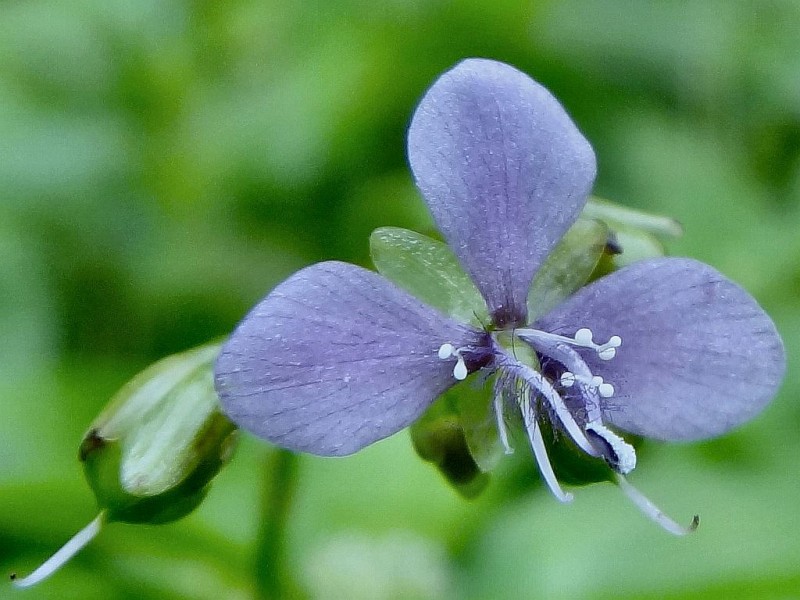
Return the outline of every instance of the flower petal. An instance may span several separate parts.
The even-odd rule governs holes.
[[[776,393],[785,372],[785,356],[782,342],[770,318],[747,292],[709,266],[689,259],[657,258],[636,263],[599,280],[579,291],[566,302],[535,323],[537,329],[572,337],[579,328],[591,328],[596,343],[603,343],[615,334],[623,341],[612,360],[603,361],[591,350],[581,350],[594,374],[613,384],[615,392],[612,397],[601,399],[605,421],[630,432],[662,440],[695,440],[720,435],[756,416]]]
[[[455,361],[438,359],[438,349],[446,342],[458,347],[478,343],[480,334],[451,320],[402,291],[377,274],[349,264],[330,262],[307,267],[278,286],[243,320],[224,347],[215,367],[216,386],[225,412],[236,424],[284,448],[322,455],[346,455],[402,429],[416,419],[436,397],[456,382],[453,376]]]
[[[408,158],[417,183],[441,231],[485,298],[496,325],[525,324],[526,298],[534,273],[579,214],[595,177],[595,159],[592,149],[555,98],[547,90],[513,67],[485,59],[468,59],[441,76],[428,91],[414,114],[408,137]]]

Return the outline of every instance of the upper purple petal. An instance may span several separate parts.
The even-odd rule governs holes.
[[[441,76],[426,93],[415,113],[408,133],[408,157],[416,181],[439,228],[487,301],[494,321],[498,326],[526,323],[526,297],[535,272],[578,215],[592,186],[596,167],[593,150],[555,98],[548,91],[525,74],[506,64],[484,59],[468,59]]]
[[[636,263],[599,280],[584,288],[535,324],[538,329],[571,336],[580,328],[591,328],[596,343],[605,343],[613,334],[622,337],[622,344],[613,360],[603,362],[590,350],[580,350],[592,371],[615,386],[614,397],[602,400],[604,419],[624,430],[660,440],[695,440],[720,435],[757,415],[776,393],[785,372],[785,356],[782,342],[771,319],[747,292],[709,266],[689,259],[660,258]]]
[[[322,455],[345,455],[392,434],[413,422],[432,401],[454,383],[454,360],[439,360],[437,352],[446,341],[457,347],[477,343],[480,334],[441,315],[373,272],[346,263],[328,262],[305,268],[275,288],[241,323],[224,346],[215,366],[215,381],[224,411],[236,424],[282,447]]]

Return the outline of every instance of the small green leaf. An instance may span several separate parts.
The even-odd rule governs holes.
[[[567,232],[535,276],[528,295],[528,319],[531,323],[537,318],[547,313],[571,295],[588,281],[602,255],[608,239],[608,228],[597,220],[579,219]]]
[[[384,227],[375,230],[370,237],[370,246],[373,263],[380,273],[422,301],[459,321],[481,327],[490,321],[485,301],[450,249],[446,244],[410,230],[392,227]]]
[[[208,345],[166,358],[145,369],[121,389],[94,422],[81,445],[80,454],[86,476],[98,500],[100,507],[108,510],[109,519],[130,522],[165,522],[184,516],[202,501],[209,483],[230,456],[235,438],[235,428],[218,410],[217,396],[213,384],[212,367],[220,345]]]
[[[622,206],[607,200],[591,197],[587,203],[582,214],[586,218],[595,219],[605,222],[611,229],[616,231],[618,225],[640,230],[657,236],[680,237],[684,231],[678,221],[669,217],[652,214]]]

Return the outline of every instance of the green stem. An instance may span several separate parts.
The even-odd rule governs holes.
[[[257,596],[260,600],[281,600],[300,597],[299,589],[295,581],[286,556],[286,532],[290,510],[297,482],[298,456],[286,450],[277,449],[269,452],[265,459],[264,480],[262,491],[262,510],[255,559],[255,576]]]

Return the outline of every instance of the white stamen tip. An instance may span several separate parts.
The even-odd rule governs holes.
[[[612,384],[607,383],[603,383],[598,386],[598,392],[600,396],[604,398],[608,398],[614,395],[615,390]]]
[[[590,383],[591,387],[597,388],[603,384],[603,378],[600,376],[593,376]]]
[[[575,342],[583,346],[591,346],[593,342],[593,334],[590,328],[582,328],[575,332],[574,338]]]
[[[454,378],[460,381],[465,379],[468,375],[468,371],[465,363],[463,358],[459,356],[455,367],[453,373]]]
[[[566,371],[561,375],[560,380],[561,385],[568,388],[573,386],[576,380],[576,378],[574,374],[568,371]]]
[[[608,348],[605,348],[599,351],[598,355],[601,360],[609,360],[613,359],[616,355],[616,350],[613,346]]]
[[[438,359],[444,360],[454,355],[455,349],[453,345],[449,343],[445,343],[440,346],[438,353]]]
[[[622,341],[620,336],[615,335],[610,338],[606,345],[612,348],[616,348],[621,346]]]

